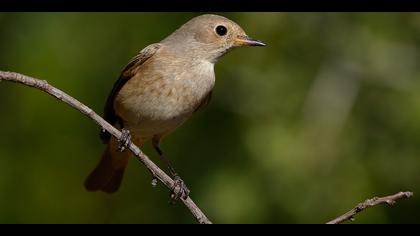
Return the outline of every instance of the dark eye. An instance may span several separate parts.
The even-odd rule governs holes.
[[[219,36],[223,36],[226,35],[227,31],[227,28],[225,26],[221,25],[220,25],[218,26],[217,26],[215,30],[216,32]]]

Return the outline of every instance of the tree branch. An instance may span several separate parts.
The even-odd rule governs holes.
[[[400,192],[393,195],[391,195],[383,197],[375,197],[371,199],[369,199],[364,202],[360,203],[354,208],[348,212],[343,215],[340,216],[335,219],[328,222],[325,224],[339,224],[345,222],[345,221],[354,220],[354,216],[367,208],[375,206],[380,204],[384,204],[393,205],[397,201],[402,199],[409,198],[413,196],[413,192]]]
[[[69,105],[79,111],[86,116],[91,119],[104,130],[108,132],[113,136],[118,139],[122,136],[121,132],[115,128],[98,115],[91,109],[77,100],[60,90],[48,84],[47,81],[40,80],[17,73],[0,71],[0,80],[15,82],[31,87],[36,88],[49,94],[59,100]],[[130,142],[128,147],[138,160],[142,162],[151,173],[167,187],[171,189],[174,183],[174,181],[163,171],[146,156],[137,146]],[[201,224],[211,224],[211,222],[192,200],[189,196],[187,199],[181,199],[185,206],[189,209],[196,220]]]

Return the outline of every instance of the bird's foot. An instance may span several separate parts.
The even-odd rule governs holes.
[[[174,178],[174,183],[171,189],[171,199],[172,199],[171,203],[173,204],[178,200],[181,198],[184,200],[185,200],[189,197],[190,191],[187,187],[182,179],[177,175],[175,175]]]
[[[118,140],[118,150],[122,152],[126,150],[129,146],[131,142],[131,138],[130,131],[126,129],[122,129],[122,134],[120,138]]]

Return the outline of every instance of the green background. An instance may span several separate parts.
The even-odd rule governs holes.
[[[374,13],[219,13],[237,22],[251,36],[267,43],[266,48],[245,48],[234,50],[216,65],[217,82],[210,105],[192,118],[164,141],[162,146],[191,190],[191,196],[212,221],[219,223],[323,223],[345,212],[363,199],[409,190],[420,194],[420,14]],[[169,191],[160,184],[152,189],[150,173],[135,159],[131,161],[120,191],[113,195],[85,192],[82,182],[96,164],[104,148],[98,136],[99,128],[90,120],[71,108],[39,91],[3,81],[0,86],[0,223],[195,223],[183,204],[169,205]],[[45,80],[73,96],[101,114],[105,100],[115,80],[130,58],[147,45],[161,40],[197,13],[0,13],[0,70],[14,71]],[[420,200],[415,194],[412,199],[399,202],[394,207],[380,206],[357,215],[356,223],[420,223]],[[148,142],[142,149],[155,161],[163,166]]]

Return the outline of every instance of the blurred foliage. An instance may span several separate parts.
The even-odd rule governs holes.
[[[217,81],[212,102],[205,110],[197,114],[163,142],[163,147],[192,191],[192,197],[215,223],[323,223],[343,213],[365,198],[408,190],[420,193],[420,14],[380,13],[220,13],[239,23],[251,36],[266,41],[266,48],[247,48],[235,50],[220,61],[216,67]],[[98,136],[99,129],[95,124],[67,106],[36,90],[9,83],[0,83],[0,223],[195,223],[183,204],[169,205],[168,190],[161,185],[151,188],[151,177],[144,167],[133,158],[130,164],[121,189],[117,194],[89,193],[84,190],[82,183],[99,159],[103,148]],[[130,58],[147,45],[159,41],[196,14],[192,13],[0,13],[0,69],[19,72],[46,80],[101,113],[106,98],[115,80]],[[416,196],[412,199],[400,202],[394,207],[381,206],[365,211],[357,217],[357,223],[420,223],[420,200]],[[152,159],[161,164],[149,142],[143,149]]]

